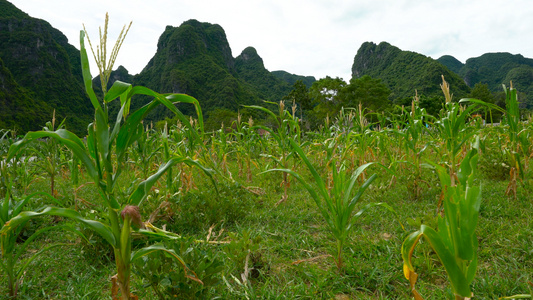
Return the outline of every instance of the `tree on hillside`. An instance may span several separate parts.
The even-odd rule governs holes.
[[[333,116],[338,113],[344,102],[343,95],[344,97],[343,89],[347,86],[346,82],[339,78],[332,78],[328,76],[313,83],[309,91],[310,96],[314,107],[313,114],[316,120],[320,120],[326,118],[326,116]]]
[[[388,99],[391,92],[386,85],[381,82],[381,79],[376,79],[366,75],[359,78],[353,78],[350,80],[350,84],[345,87],[342,92],[343,94],[344,103],[342,103],[343,107],[357,107],[361,103],[366,108],[372,111],[381,111],[391,104]]]
[[[309,90],[302,80],[297,80],[294,84],[292,89],[288,94],[281,99],[289,103],[295,102],[299,108],[300,112],[300,119],[303,119],[304,111],[309,111],[313,109],[313,106],[309,92]]]
[[[490,90],[488,84],[480,83],[476,83],[467,97],[484,101],[485,102],[495,104],[505,109],[505,96],[499,100],[497,98]],[[494,110],[491,112],[491,115],[488,115],[489,112],[484,110],[485,111],[479,111],[478,113],[483,115],[487,122],[493,121],[497,121],[501,119],[502,113],[498,111]]]
[[[485,102],[491,103],[495,103],[495,98],[491,91],[490,90],[488,84],[478,83],[475,84],[475,85],[468,96],[469,98],[473,98],[481,100]]]
[[[294,101],[304,110],[310,110],[314,107],[313,106],[309,92],[309,90],[302,80],[297,80],[294,84],[292,89],[289,93],[289,94],[284,97],[283,96],[283,100],[290,101],[290,102]]]

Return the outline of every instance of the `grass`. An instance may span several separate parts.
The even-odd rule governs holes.
[[[327,226],[303,187],[293,181],[290,188],[290,201],[274,206],[284,192],[276,175],[254,176],[253,185],[261,187],[266,193],[262,195],[253,194],[238,186],[222,186],[219,200],[212,197],[214,190],[207,180],[199,178],[198,183],[202,191],[193,190],[172,200],[173,217],[157,220],[158,227],[165,225],[175,232],[199,239],[205,239],[211,226],[216,224],[215,231],[225,230],[219,240],[226,239],[228,231],[239,234],[246,230],[261,238],[257,266],[259,275],[250,279],[250,290],[240,286],[231,274],[237,278],[242,270],[235,270],[233,262],[222,252],[225,245],[213,245],[223,258],[225,268],[221,275],[226,279],[210,289],[208,298],[245,298],[249,294],[263,299],[404,299],[410,297],[409,285],[403,276],[400,246],[406,235],[416,229],[418,223],[431,224],[440,190],[437,186],[426,189],[419,200],[415,201],[401,177],[392,189],[379,188],[389,182],[378,179],[365,195],[360,205],[375,201],[385,201],[397,211],[398,218],[377,209],[360,217],[344,248],[346,266],[339,272],[330,254],[335,251],[335,240],[328,232]],[[479,179],[484,189],[477,233],[479,244],[479,269],[472,286],[476,299],[489,299],[516,294],[529,293],[533,267],[533,239],[530,213],[533,209],[530,189],[519,189],[516,198],[505,196],[506,181]],[[104,243],[91,246],[71,234],[61,232],[41,237],[33,246],[34,250],[53,242],[69,242],[75,245],[58,248],[45,254],[35,261],[24,276],[24,283],[20,293],[22,299],[110,299],[110,277],[116,272],[113,260],[101,253],[108,251]],[[433,299],[451,298],[451,291],[443,268],[427,245],[422,244],[415,253],[415,263],[420,275],[417,286],[420,293]],[[143,287],[142,279],[132,276],[132,290],[143,299],[153,299],[156,295],[149,289]],[[66,221],[47,217],[28,224],[28,230]],[[98,201],[96,187],[88,185],[79,196],[90,202]],[[59,177],[57,187],[62,197],[71,198],[71,187],[63,181],[69,177]],[[33,183],[33,190],[44,190],[48,188],[46,179]],[[142,215],[147,216],[155,205],[146,205]],[[1,287],[5,287],[5,277],[0,275]],[[405,231],[399,226],[400,221],[405,227]],[[217,214],[211,211],[218,206]],[[33,203],[37,207],[43,204]]]
[[[366,180],[376,173],[378,177],[370,185],[354,209],[358,210],[370,203],[383,202],[390,206],[397,214],[374,207],[356,219],[343,245],[343,268],[336,267],[336,238],[305,187],[292,176],[281,182],[279,173],[263,171],[276,167],[274,163],[259,154],[276,156],[273,138],[265,141],[266,145],[260,153],[249,153],[252,160],[253,180],[249,182],[239,155],[228,155],[227,170],[216,170],[217,188],[212,184],[210,176],[198,169],[178,166],[173,167],[174,185],[162,179],[142,192],[148,195],[139,210],[145,222],[157,209],[152,221],[155,226],[192,239],[178,254],[187,258],[192,269],[206,274],[213,270],[215,279],[206,285],[206,292],[194,288],[198,284],[182,276],[170,277],[167,266],[158,265],[149,260],[143,262],[151,277],[132,276],[131,291],[142,299],[158,298],[147,281],[157,279],[159,291],[166,291],[169,298],[276,299],[403,299],[411,297],[409,282],[404,278],[401,246],[406,237],[424,224],[436,229],[438,205],[442,189],[436,173],[431,169],[422,166],[427,162],[445,163],[444,139],[423,134],[413,152],[418,152],[424,143],[430,147],[418,153],[414,164],[405,163],[406,155],[396,135],[384,131],[379,136],[385,147],[373,148],[371,159],[388,166],[394,160],[395,181],[383,168],[372,166],[365,170]],[[517,194],[506,195],[510,168],[508,156],[499,155],[502,145],[486,128],[475,132],[483,137],[479,176],[475,178],[475,185],[482,185],[482,201],[476,233],[479,259],[477,275],[471,286],[476,299],[490,299],[517,294],[531,294],[533,244],[531,220],[533,185],[518,185]],[[68,219],[48,216],[31,220],[23,230],[19,243],[40,228],[68,223],[82,230],[90,243],[67,231],[43,235],[30,246],[26,257],[52,243],[70,243],[68,247],[55,248],[36,259],[24,275],[20,299],[111,299],[111,276],[116,274],[115,252],[102,238]],[[359,152],[344,148],[353,138],[334,133],[333,139],[315,136],[313,140],[305,139],[300,146],[306,150],[289,159],[290,165],[310,186],[317,188],[313,178],[320,176],[329,185],[332,178],[326,151],[337,161],[359,154],[369,154],[358,144],[354,146]],[[56,177],[57,198],[66,208],[76,210],[86,219],[108,222],[98,186],[89,183],[95,178],[84,171],[80,177],[80,187],[74,191],[68,168],[64,166]],[[444,268],[431,248],[423,239],[415,251],[413,262],[418,274],[417,291],[431,299],[454,299]],[[157,150],[147,149],[147,153],[155,152],[151,164],[132,163],[123,155],[125,171],[112,192],[123,204],[137,187],[142,176],[155,173],[165,158],[159,146]],[[184,147],[205,165],[215,168],[222,161],[215,161],[210,153],[217,145],[188,149],[184,140],[169,140],[170,151],[182,153]],[[25,188],[32,192],[49,190],[49,179],[41,170],[28,187],[21,186],[22,179],[15,178],[17,196]],[[49,203],[38,199],[27,203],[27,210],[40,210]],[[301,160],[304,152],[319,173],[314,175]],[[333,148],[319,149],[321,138],[336,142]],[[455,150],[459,161],[471,145],[466,143]],[[146,239],[136,239],[133,250],[137,250],[149,243]],[[209,269],[209,263],[222,261],[222,271]],[[0,289],[5,289],[7,277],[0,273]],[[364,135],[371,142],[377,135],[370,132]],[[225,151],[239,151],[233,142]],[[34,163],[28,163],[28,171],[36,170]],[[193,178],[191,186],[180,180]],[[352,167],[354,171],[360,162],[358,157]],[[176,274],[182,268],[172,265]],[[391,156],[384,155],[385,149]]]

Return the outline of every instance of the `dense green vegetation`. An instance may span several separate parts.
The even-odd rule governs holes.
[[[148,254],[132,265],[131,292],[143,299],[194,298],[281,298],[404,299],[410,296],[411,288],[402,268],[402,246],[411,247],[408,237],[430,233],[430,227],[441,233],[447,224],[440,216],[450,215],[450,205],[462,202],[461,185],[477,189],[477,224],[470,225],[470,248],[476,255],[475,271],[468,281],[454,281],[448,265],[455,262],[436,255],[447,249],[433,245],[431,236],[417,246],[410,261],[410,279],[418,273],[415,288],[421,295],[434,299],[459,299],[456,293],[473,293],[479,299],[532,293],[532,248],[529,215],[533,205],[528,196],[532,191],[531,150],[531,124],[519,121],[515,90],[508,90],[503,124],[497,127],[481,125],[480,119],[472,115],[477,109],[475,100],[466,110],[451,101],[447,84],[443,82],[447,103],[436,118],[427,115],[416,99],[398,114],[390,115],[388,128],[380,128],[364,110],[340,111],[317,131],[302,131],[296,110],[281,103],[274,111],[256,107],[275,118],[275,127],[256,126],[253,119],[237,119],[231,127],[206,133],[198,119],[189,125],[187,119],[158,131],[141,127],[124,154],[119,140],[109,144],[125,164],[117,164],[116,175],[95,181],[96,174],[85,161],[78,165],[72,158],[73,145],[63,131],[43,131],[44,136],[64,136],[54,145],[52,139],[31,142],[31,147],[20,148],[8,133],[2,135],[0,158],[5,161],[9,149],[12,164],[2,164],[1,207],[18,203],[33,191],[50,192],[50,178],[41,166],[51,157],[59,158],[54,196],[35,195],[24,203],[23,209],[41,211],[43,206],[51,205],[78,212],[76,217],[106,223],[111,209],[106,207],[102,195],[111,194],[120,203],[119,212],[131,204],[128,199],[141,199],[139,213],[146,229],[132,229],[131,253],[141,253],[155,240],[187,265],[186,269],[161,251]],[[18,294],[22,297],[49,299],[66,298],[103,299],[113,293],[110,282],[116,271],[114,261],[116,256],[94,225],[72,221],[73,214],[62,213],[62,217],[37,217],[21,224],[14,213],[9,226],[0,229],[4,234],[16,227],[17,233],[11,244],[21,255],[15,266],[19,269],[39,248],[52,247],[32,261],[18,284]],[[176,155],[186,157],[197,164],[210,169],[208,173],[185,164],[167,165],[167,159]],[[100,191],[107,179],[116,180],[111,191]],[[3,272],[0,281],[7,294],[8,276]],[[472,256],[463,257],[466,266],[472,265]],[[123,121],[120,128],[127,128],[133,121]],[[101,152],[90,142],[85,146]],[[49,225],[58,230],[49,235]],[[43,152],[34,160],[25,159]],[[97,138],[89,132],[88,141]],[[389,211],[374,207],[386,205]],[[150,233],[151,239],[139,238]],[[270,134],[259,134],[261,128]],[[27,141],[38,135],[27,135]],[[362,209],[365,214],[353,214]]]
[[[46,112],[51,110],[45,101],[34,101],[28,96],[29,92],[17,84],[9,70],[4,65],[3,61],[0,58],[0,82],[3,84],[0,88],[0,105],[2,109],[0,112],[0,128],[16,128],[22,132],[39,129],[38,125],[49,117]]]
[[[13,79],[20,87],[24,88],[25,97],[17,96],[11,97],[15,106],[22,107],[9,119],[16,120],[27,118],[35,121],[30,128],[24,122],[12,121],[7,122],[16,125],[13,127],[23,132],[29,129],[37,129],[45,125],[44,115],[50,120],[54,109],[59,119],[66,118],[68,126],[78,133],[82,132],[91,119],[92,112],[83,88],[79,63],[79,51],[69,44],[65,36],[45,21],[29,17],[7,1],[3,0],[0,3],[3,8],[0,17],[0,57],[3,61],[3,67],[7,68],[11,74]],[[16,101],[24,98],[33,101]],[[4,90],[7,95],[12,92]],[[46,105],[40,105],[43,101]]]
[[[501,84],[507,82],[512,82],[517,89],[523,93],[521,103],[521,107],[531,109],[533,106],[533,99],[531,90],[533,75],[533,59],[526,58],[519,54],[515,55],[508,53],[488,53],[478,57],[469,59],[463,64],[451,56],[444,56],[437,59],[451,70],[461,76],[470,87],[474,87],[478,83],[487,84],[490,90],[494,93],[501,93]]]
[[[454,95],[459,98],[466,96],[469,91],[468,87],[458,75],[452,72],[442,64],[430,58],[420,54],[408,51],[403,51],[385,42],[383,42],[378,45],[370,42],[365,42],[359,49],[354,59],[352,70],[352,77],[358,78],[365,75],[381,79],[391,91],[390,99],[394,101],[412,97],[416,89],[419,95],[425,96],[429,98],[441,95],[439,85],[442,74],[454,89]]]
[[[352,90],[353,97],[334,103],[327,103],[312,86],[317,80],[311,76],[294,75],[284,71],[269,71],[265,67],[262,59],[253,47],[248,47],[234,58],[222,26],[190,20],[177,27],[168,26],[159,39],[157,52],[140,74],[132,75],[123,67],[114,71],[109,83],[109,87],[117,80],[138,84],[163,92],[184,92],[198,99],[203,107],[208,129],[219,128],[223,122],[227,125],[236,118],[239,111],[246,118],[252,116],[258,121],[270,123],[265,114],[244,109],[243,105],[265,105],[263,101],[277,102],[281,99],[291,100],[294,95],[289,95],[299,80],[315,95],[309,95],[312,108],[305,108],[309,120],[318,120],[337,113],[341,107],[356,107],[362,99]],[[14,89],[11,83],[9,90],[0,85],[3,103],[11,103],[5,107],[18,107],[2,113],[4,127],[17,129],[19,133],[41,128],[56,109],[57,118],[65,121],[66,127],[82,135],[91,119],[91,108],[83,91],[79,62],[79,51],[70,44],[62,34],[45,21],[32,18],[5,0],[1,0],[0,27],[0,57],[3,61],[3,78],[8,70],[11,75],[9,81],[21,88]],[[531,59],[507,53],[491,53],[470,59],[464,64],[451,56],[444,56],[437,60],[409,51],[403,51],[383,41],[378,45],[371,43],[364,43],[355,55],[352,67],[352,78],[338,86],[346,87],[345,96],[356,85],[352,81],[364,78],[379,81],[389,90],[387,103],[373,103],[384,91],[369,95],[364,106],[372,111],[394,111],[395,105],[408,106],[413,96],[417,93],[421,106],[431,115],[437,115],[441,108],[439,84],[442,74],[450,84],[456,99],[475,94],[476,84],[487,84],[490,94],[491,103],[504,107],[504,97],[501,87],[502,83],[512,82],[519,91],[520,109],[531,109],[533,73]],[[172,116],[165,110],[159,107],[147,117],[146,121],[155,122]],[[187,115],[195,116],[194,107],[180,103],[179,108]],[[150,101],[147,97],[138,96],[133,102],[133,107],[137,108]],[[113,113],[118,112],[119,106],[112,104],[110,108]],[[319,78],[321,85],[334,77]],[[496,114],[494,120],[498,122],[500,116]]]
[[[317,79],[313,76],[303,76],[299,75],[291,74],[285,71],[272,71],[272,74],[277,77],[285,81],[291,85],[293,85],[298,81],[302,81],[309,89],[316,80]]]
[[[109,89],[104,78],[101,91],[94,92],[83,30],[80,35],[83,82],[95,115],[83,140],[52,118],[41,131],[29,132],[18,141],[13,132],[1,130],[0,139],[0,278],[6,297],[118,299],[281,298],[405,298],[410,295],[452,299],[491,298],[515,294],[512,298],[531,297],[531,230],[527,214],[513,214],[512,225],[501,226],[501,217],[519,206],[529,212],[533,207],[527,196],[532,190],[531,151],[532,124],[522,121],[515,88],[504,88],[504,108],[473,98],[454,103],[449,83],[441,76],[444,99],[437,114],[427,114],[417,93],[409,106],[390,109],[389,90],[382,81],[365,75],[347,82],[327,77],[313,83],[310,88],[298,80],[284,101],[245,106],[250,116],[246,122],[239,113],[231,125],[206,133],[200,102],[187,94],[160,94],[148,88],[116,80]],[[176,115],[159,130],[142,123],[160,105]],[[243,72],[264,67],[254,50],[248,47],[236,68]],[[485,126],[477,113],[495,110],[502,115],[500,126]],[[188,118],[173,103],[192,104],[196,118]],[[96,60],[101,75],[112,71],[104,55]],[[476,85],[471,95],[490,97],[487,85]],[[508,243],[523,246],[504,253],[492,251]],[[126,70],[121,68],[109,77],[131,79]],[[266,121],[255,124],[252,111],[261,113]],[[137,95],[150,100],[142,107],[133,101]],[[495,191],[485,195],[482,187],[488,184]],[[505,276],[494,275],[492,269],[505,270]],[[513,200],[504,211],[497,209]],[[375,213],[376,208],[385,208],[385,213]],[[9,70],[3,75],[9,83]],[[106,49],[105,38],[99,48]]]

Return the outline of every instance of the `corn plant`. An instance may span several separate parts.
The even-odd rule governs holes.
[[[425,109],[419,107],[418,103],[419,99],[416,95],[411,106],[411,110],[409,113],[402,107],[402,112],[406,119],[405,122],[401,122],[402,128],[394,130],[395,134],[399,136],[402,144],[405,150],[407,160],[405,162],[414,167],[414,173],[412,177],[412,183],[415,199],[419,199],[422,189],[421,184],[429,185],[426,181],[422,179],[422,169],[421,158],[423,154],[428,148],[429,144],[422,145],[422,139],[424,134],[431,134],[426,125],[429,120],[431,120],[431,116],[427,115]]]
[[[178,155],[191,157],[196,159],[201,157],[204,163],[209,160],[203,141],[204,132],[203,125],[203,118],[200,110],[197,109],[198,119],[193,119],[191,116],[185,125],[186,126],[178,126],[175,135],[178,146],[175,151]],[[182,188],[188,191],[194,187],[195,187],[193,168],[181,165],[180,168],[180,175],[182,184]]]
[[[6,157],[10,146],[13,142],[9,137],[10,131],[6,130],[0,129],[0,198],[3,198],[7,192],[7,190],[11,184],[7,179],[8,165],[11,163],[7,161]]]
[[[95,110],[95,121],[88,126],[87,146],[76,135],[67,130],[28,132],[23,140],[12,145],[9,151],[8,159],[13,156],[30,141],[40,138],[51,138],[66,146],[77,156],[98,189],[103,209],[107,214],[104,222],[84,219],[77,211],[62,208],[48,207],[39,212],[22,212],[13,218],[0,232],[3,234],[15,230],[30,219],[42,215],[53,215],[65,217],[78,221],[99,234],[112,246],[114,250],[117,273],[113,280],[112,297],[123,300],[137,298],[130,293],[130,284],[131,262],[155,251],[164,251],[181,263],[187,277],[202,283],[174,251],[159,245],[153,245],[133,251],[131,246],[132,232],[136,231],[143,235],[158,239],[175,237],[164,232],[145,229],[139,211],[139,207],[157,180],[172,166],[184,163],[202,168],[207,175],[211,176],[210,171],[202,167],[198,162],[183,156],[173,155],[153,174],[138,184],[128,197],[117,197],[115,193],[117,182],[125,166],[130,148],[143,134],[142,119],[161,103],[175,113],[186,126],[190,126],[186,118],[175,106],[173,102],[191,103],[195,106],[198,117],[202,118],[201,110],[197,100],[185,94],[160,94],[147,88],[118,81],[105,93],[101,104],[94,93],[87,54],[84,44],[85,32],[81,30],[80,35],[82,72],[86,91]],[[143,95],[153,97],[152,101],[128,115],[131,100],[134,95]],[[106,106],[118,97],[121,107],[114,124],[110,124]],[[98,55],[104,62],[99,61],[98,65],[105,65],[105,56]],[[118,51],[117,45],[113,51],[114,56]],[[105,52],[105,39],[102,48]],[[191,130],[193,138],[196,131]]]
[[[356,205],[359,201],[365,191],[377,177],[377,174],[372,175],[362,184],[354,195],[354,189],[358,178],[372,163],[368,163],[359,167],[349,176],[345,170],[345,166],[341,164],[338,170],[334,161],[332,164],[332,170],[333,186],[328,190],[325,182],[320,176],[315,168],[311,163],[302,149],[295,141],[289,138],[289,143],[295,152],[301,159],[310,171],[317,186],[316,188],[307,183],[301,175],[290,169],[274,169],[267,171],[280,171],[291,175],[297,179],[304,187],[308,191],[326,222],[330,232],[336,240],[335,264],[340,271],[343,264],[342,254],[343,248],[349,234],[354,227],[355,220],[367,210],[375,206],[382,206],[392,212],[395,212],[390,206],[384,203],[372,203],[368,204],[355,214],[353,214]]]
[[[240,122],[240,114],[236,124],[236,131],[233,132],[236,141],[235,145],[236,151],[238,157],[239,171],[243,171],[246,175],[246,180],[249,184],[252,180],[252,164],[256,163],[252,160],[253,156],[257,154],[260,147],[261,141],[260,135],[253,129],[254,123],[252,118],[249,119],[248,122]],[[244,160],[245,166],[242,166],[240,162],[242,156],[244,156]]]
[[[520,158],[525,157],[529,157],[530,140],[528,136],[528,130],[522,126],[520,119],[519,104],[517,96],[517,91],[513,88],[511,83],[510,89],[503,85],[506,97],[506,112],[504,118],[505,123],[508,127],[508,136],[510,144],[509,151],[509,157],[512,165],[510,183],[507,189],[507,194],[513,193],[516,199],[516,194],[517,186],[516,188],[517,179],[523,182],[526,172],[526,163],[527,159],[523,160]]]
[[[16,142],[15,131],[5,131],[0,139],[0,198],[4,197],[8,188],[17,191],[22,191],[21,195],[26,193],[32,183],[40,179],[38,175],[39,171],[35,166],[35,162],[38,158],[32,154],[35,152],[30,149],[19,153],[15,156],[7,158],[10,146]]]
[[[0,268],[7,278],[8,292],[10,298],[16,298],[18,294],[18,290],[22,281],[21,279],[25,271],[36,258],[43,253],[59,246],[67,245],[63,243],[55,243],[47,246],[32,254],[25,258],[28,254],[27,247],[37,238],[43,234],[51,230],[70,230],[81,235],[78,231],[68,226],[51,226],[39,229],[25,240],[22,244],[17,243],[17,239],[24,228],[27,220],[12,230],[0,234],[0,245],[1,253]],[[43,196],[58,204],[61,204],[47,193],[37,192],[21,198],[17,197],[13,194],[9,184],[8,188],[0,204],[0,231],[4,230],[14,218],[18,216],[27,203],[33,198],[37,196]],[[4,173],[2,175],[5,180],[10,181],[8,174]]]
[[[466,120],[470,113],[478,107],[475,105],[471,105],[465,108],[459,103],[452,102],[452,95],[450,94],[449,85],[442,77],[443,83],[441,87],[445,96],[446,101],[443,113],[440,119],[435,122],[435,124],[443,141],[445,146],[444,148],[452,186],[454,186],[457,174],[457,166],[461,159],[457,156],[461,153],[463,145],[475,134],[471,127],[467,126]]]
[[[511,83],[510,89],[502,84],[506,97],[505,102],[506,106],[505,110],[495,105],[475,99],[462,99],[461,102],[469,102],[482,105],[492,110],[498,110],[504,114],[502,123],[505,124],[504,131],[507,142],[499,142],[499,145],[503,152],[506,153],[511,164],[510,177],[510,182],[506,190],[507,195],[513,194],[516,199],[517,187],[517,182],[525,182],[527,171],[527,159],[530,155],[531,142],[530,133],[530,129],[524,126],[520,119],[519,105],[517,93],[517,90],[513,88]]]
[[[167,124],[165,123],[164,129],[161,135],[163,155],[163,161],[167,161],[172,157],[172,153],[173,153],[170,147],[170,138]],[[166,175],[166,182],[167,198],[171,195],[177,192],[178,189],[176,184],[174,184],[174,179],[172,169],[173,168],[169,168]]]
[[[353,130],[349,132],[348,137],[349,141],[353,141],[348,148],[353,148],[355,151],[355,155],[351,155],[352,164],[352,168],[356,165],[364,165],[369,161],[376,161],[376,156],[372,147],[375,142],[375,132],[371,129],[374,124],[368,121],[369,116],[365,111],[360,102],[357,112],[355,114]],[[356,164],[353,160],[356,156],[358,159],[358,163]],[[366,178],[366,176],[363,172],[362,179]],[[370,158],[367,156],[370,154]]]
[[[289,112],[285,110],[285,106],[283,101],[280,101],[279,106],[279,112],[277,115],[267,108],[259,106],[245,106],[251,108],[258,109],[268,114],[275,120],[276,124],[275,130],[269,128],[261,125],[252,126],[252,129],[260,129],[270,133],[276,142],[279,153],[279,158],[273,155],[266,155],[275,161],[280,166],[286,170],[289,166],[289,160],[291,156],[293,156],[289,142],[293,137],[299,138],[298,136],[300,132],[297,119],[294,118]],[[287,174],[283,173],[282,185],[284,189],[284,193],[281,199],[276,204],[280,204],[288,199],[288,190],[290,183]],[[266,103],[275,104],[271,102]]]
[[[213,169],[217,170],[223,176],[229,175],[231,177],[231,173],[228,168],[228,155],[234,152],[230,146],[235,142],[231,138],[230,134],[227,133],[223,122],[221,128],[213,133],[211,137],[211,158],[212,164],[216,167]]]
[[[160,300],[171,299],[202,299],[207,298],[208,290],[220,283],[219,275],[224,269],[223,263],[219,256],[220,252],[206,243],[202,244],[192,239],[185,238],[178,241],[169,241],[164,244],[168,249],[172,249],[182,257],[187,263],[198,275],[202,279],[203,285],[194,284],[189,278],[183,276],[183,272],[179,265],[165,253],[160,251],[152,253],[134,262],[134,272],[147,282],[146,287],[150,286]]]
[[[404,240],[401,250],[404,263],[404,275],[409,280],[412,292],[416,300],[423,298],[415,288],[418,275],[415,271],[412,261],[415,248],[423,236],[435,252],[446,271],[456,299],[468,299],[473,296],[470,286],[475,276],[478,263],[477,251],[478,243],[475,232],[478,218],[481,200],[481,187],[473,184],[477,173],[477,163],[478,157],[476,149],[472,149],[463,160],[457,174],[458,183],[454,184],[447,170],[439,165],[434,165],[439,177],[445,194],[444,203],[444,216],[438,216],[438,231],[426,225],[421,225],[420,229],[412,233]]]
[[[144,179],[148,178],[151,172],[152,162],[153,158],[158,155],[160,150],[164,147],[158,141],[159,136],[151,130],[145,130],[138,140],[136,142],[131,152],[134,159],[133,163],[141,168],[142,176],[143,180]]]
[[[50,194],[55,197],[57,196],[57,192],[55,188],[56,176],[60,175],[59,174],[59,170],[62,165],[61,158],[62,153],[57,141],[53,139],[46,139],[48,140],[42,141],[34,147],[34,151],[32,151],[36,156],[40,158],[36,165],[44,171],[49,176],[50,180]],[[56,124],[55,109],[53,113],[52,121],[47,122],[45,127],[42,129],[45,131],[56,131]],[[57,127],[58,128],[64,128],[64,119]]]

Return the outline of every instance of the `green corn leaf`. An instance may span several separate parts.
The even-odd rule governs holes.
[[[92,87],[92,77],[90,73],[90,67],[87,54],[84,44],[85,31],[81,30],[80,33],[80,52],[82,71],[84,83],[86,91],[95,110],[102,109],[100,104]]]
[[[119,131],[122,119],[129,115],[129,110],[131,102],[131,98],[128,95],[132,88],[131,84],[119,81],[115,81],[113,85],[110,89],[106,94],[104,98],[104,102],[110,102],[120,96],[121,108],[117,116],[113,130],[109,138],[110,143],[114,140]]]
[[[186,163],[189,165],[195,166],[203,170],[206,175],[211,179],[216,189],[216,184],[212,176],[212,170],[208,169],[204,167],[196,161],[189,158],[185,157],[174,156],[165,164],[160,167],[157,172],[139,184],[135,190],[128,199],[128,203],[131,205],[139,206],[140,204],[148,194],[151,188],[164,173],[170,168],[177,164],[182,163]]]
[[[90,156],[95,160],[97,160],[97,152],[96,145],[97,143],[95,137],[94,127],[94,123],[90,123],[88,126],[87,146]]]
[[[96,126],[95,131],[95,137],[97,142],[96,146],[98,150],[98,153],[102,156],[102,160],[105,168],[109,173],[113,173],[113,168],[111,164],[109,151],[110,151],[109,128],[109,123],[108,125],[107,117],[104,113],[102,109],[96,109],[95,116],[95,122]]]
[[[0,223],[0,228],[4,226],[3,224],[8,221],[10,217],[9,215],[10,207],[11,189],[8,189],[4,198],[4,202],[2,204],[0,212],[0,219],[1,225]]]
[[[362,194],[361,190],[362,186],[360,189],[358,194],[361,194],[357,197],[352,198],[350,202],[349,200],[351,196],[351,192],[354,186],[357,179],[366,169],[367,168],[372,165],[376,163],[375,162],[371,162],[363,165],[357,168],[352,175],[348,184],[344,192],[344,196],[343,203],[346,203],[347,206],[355,205],[355,204],[359,199],[359,198]],[[377,175],[374,174],[371,178],[372,178],[371,182],[372,181],[376,179]],[[363,184],[367,186],[363,189],[366,189],[370,184],[366,185],[368,181],[370,178]]]
[[[417,231],[409,235],[404,241],[402,245],[402,256],[405,267],[414,273],[414,268],[411,261],[414,250],[420,238],[423,237],[430,245],[438,256],[446,271],[455,293],[463,297],[471,297],[472,295],[468,282],[457,263],[453,254],[445,247],[441,238],[437,232],[431,228],[424,225],[422,225],[419,231]]]
[[[128,93],[131,90],[132,86],[131,84],[116,80],[113,84],[104,97],[104,102],[108,103],[124,94],[124,93]],[[121,103],[121,106],[125,104]]]
[[[425,161],[428,163],[421,165],[423,166],[432,169],[436,170],[438,176],[441,183],[442,189],[446,186],[450,187],[451,185],[451,179],[449,174],[445,167],[444,167],[433,162],[428,160]]]
[[[478,259],[477,252],[474,252],[474,255],[467,268],[466,273],[465,275],[468,283],[471,284],[474,280],[477,269],[478,263]],[[478,249],[478,242],[476,238],[473,239],[474,245],[474,249]]]
[[[72,210],[68,209],[51,207],[48,207],[40,212],[35,212],[29,211],[23,212],[13,218],[7,223],[4,226],[0,231],[0,235],[16,229],[20,225],[29,220],[36,217],[44,215],[48,215],[59,216],[69,218],[80,222],[86,226],[102,236],[108,243],[114,247],[118,246],[117,245],[115,237],[110,227],[109,226],[97,221],[84,219],[77,211]]]
[[[198,100],[191,96],[184,94],[171,94],[164,97],[169,100],[172,104],[176,102],[193,104],[195,106],[195,110],[198,118],[198,121],[202,134],[204,130],[203,117],[201,107]],[[180,111],[176,108],[173,112],[178,115],[182,115]]]
[[[504,109],[496,105],[491,103],[485,102],[484,101],[472,98],[464,98],[460,100],[459,103],[472,103],[487,107],[487,108],[496,110],[501,112],[503,113],[507,112]]]
[[[303,151],[297,143],[291,139],[288,140],[294,150],[305,164],[308,168],[314,178],[315,182],[318,186],[319,192],[327,203],[330,211],[334,211],[331,201],[330,197],[327,190],[324,182],[316,170],[307,157]]]
[[[184,125],[188,127],[192,131],[195,138],[199,138],[197,134],[193,129],[187,118],[177,109],[172,101],[178,102],[189,103],[194,105],[197,113],[202,132],[203,132],[203,121],[201,109],[198,100],[188,95],[182,94],[171,94],[163,95],[156,92],[148,88],[141,86],[134,86],[131,90],[127,98],[130,98],[134,95],[139,94],[146,95],[154,97],[156,101],[164,105],[175,114]]]
[[[270,110],[264,107],[255,105],[247,106],[246,105],[243,107],[258,109],[268,114],[273,117],[273,118],[276,122],[278,126],[280,125],[278,116],[275,114]]]
[[[18,248],[17,253],[13,260],[18,261],[21,255],[25,254],[25,250],[29,245],[29,244],[42,234],[52,230],[62,230],[66,231],[67,230],[72,232],[79,236],[88,242],[88,239],[80,231],[69,225],[58,225],[60,226],[54,225],[56,226],[51,226],[43,228],[39,230],[34,233]]]
[[[97,182],[98,180],[98,172],[82,141],[75,134],[63,129],[59,129],[53,132],[47,131],[28,132],[22,140],[11,145],[8,154],[8,161],[23,147],[28,143],[36,139],[48,137],[55,139],[69,148],[80,160],[86,168],[89,175]]]
[[[131,262],[132,262],[155,251],[162,251],[168,254],[182,265],[184,269],[186,277],[199,283],[204,284],[193,271],[189,269],[189,268],[184,261],[173,249],[169,249],[162,245],[157,244],[139,249],[131,254]]]
[[[361,197],[365,191],[377,177],[377,174],[374,174],[362,184],[357,193],[350,201],[345,209],[346,211],[346,217],[350,217],[354,209],[356,204]]]
[[[124,116],[124,118],[129,114],[129,110],[127,113],[125,110],[127,105],[129,108],[129,101],[128,103],[122,104],[119,112],[116,119],[115,124],[111,133],[109,137],[110,142],[112,143],[116,138],[119,132],[121,127],[120,125]]]
[[[151,102],[131,114],[123,126],[121,126],[117,136],[116,143],[116,151],[119,161],[121,161],[127,150],[142,134],[143,130],[141,122],[145,115],[159,104],[155,102]]]
[[[288,173],[299,181],[309,193],[317,206],[320,212],[326,221],[330,228],[336,228],[333,222],[332,217],[321,201],[319,194],[316,193],[315,189],[308,184],[300,175],[292,170],[288,169],[270,169],[258,174],[263,174],[265,173],[278,171]]]
[[[467,185],[467,181],[470,176],[477,168],[477,159],[471,159],[477,154],[477,150],[475,149],[471,149],[473,150],[469,151],[461,163],[460,168],[457,173],[457,176],[461,185],[465,186]]]

